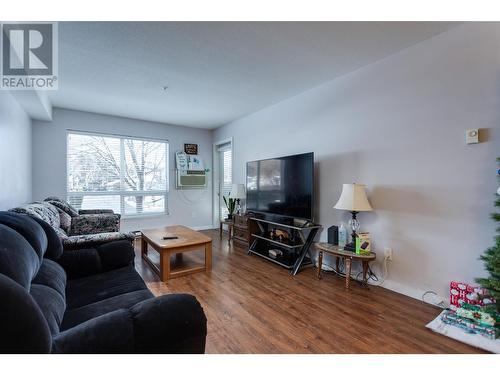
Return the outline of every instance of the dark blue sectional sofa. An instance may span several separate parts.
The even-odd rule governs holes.
[[[134,267],[134,250],[129,240],[115,241],[92,248],[63,251],[60,238],[50,225],[42,220],[12,212],[0,212],[0,353],[204,353],[207,322],[203,310],[195,297],[185,294],[176,294],[154,297]]]

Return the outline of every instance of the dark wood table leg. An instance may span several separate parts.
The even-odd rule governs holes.
[[[320,279],[321,279],[322,264],[323,258],[323,252],[320,250],[319,249],[318,256],[318,261],[317,278]]]
[[[223,227],[223,223],[221,220],[220,225],[220,238],[222,238]]]
[[[143,257],[147,256],[148,250],[148,244],[146,240],[141,235],[141,256]]]
[[[228,224],[228,243],[230,243],[233,235],[234,233],[234,229],[232,224]]]
[[[340,258],[338,255],[336,258],[336,270],[337,274],[340,274]]]
[[[349,289],[350,287],[351,266],[351,258],[345,258],[346,271],[345,274],[346,279],[346,283],[345,285],[346,289]]]
[[[363,284],[366,285],[367,283],[367,276],[369,267],[369,263],[368,261],[364,261],[362,262],[363,272]]]

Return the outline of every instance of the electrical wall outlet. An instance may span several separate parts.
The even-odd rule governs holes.
[[[384,256],[386,260],[391,261],[393,260],[393,252],[392,248],[385,248],[384,251]]]

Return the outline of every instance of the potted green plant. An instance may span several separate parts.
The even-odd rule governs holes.
[[[236,204],[236,199],[224,196],[223,195],[223,199],[228,211],[228,215],[227,219],[230,220],[232,219],[233,214],[235,210]]]

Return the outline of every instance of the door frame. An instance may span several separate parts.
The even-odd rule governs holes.
[[[217,149],[221,144],[230,143],[231,145],[231,154],[232,158],[231,167],[231,176],[235,175],[234,174],[234,143],[233,136],[213,143],[213,156],[212,160],[213,180],[213,210],[212,225],[214,229],[218,229],[220,224],[219,213],[219,197],[220,175],[220,166],[219,153]]]

